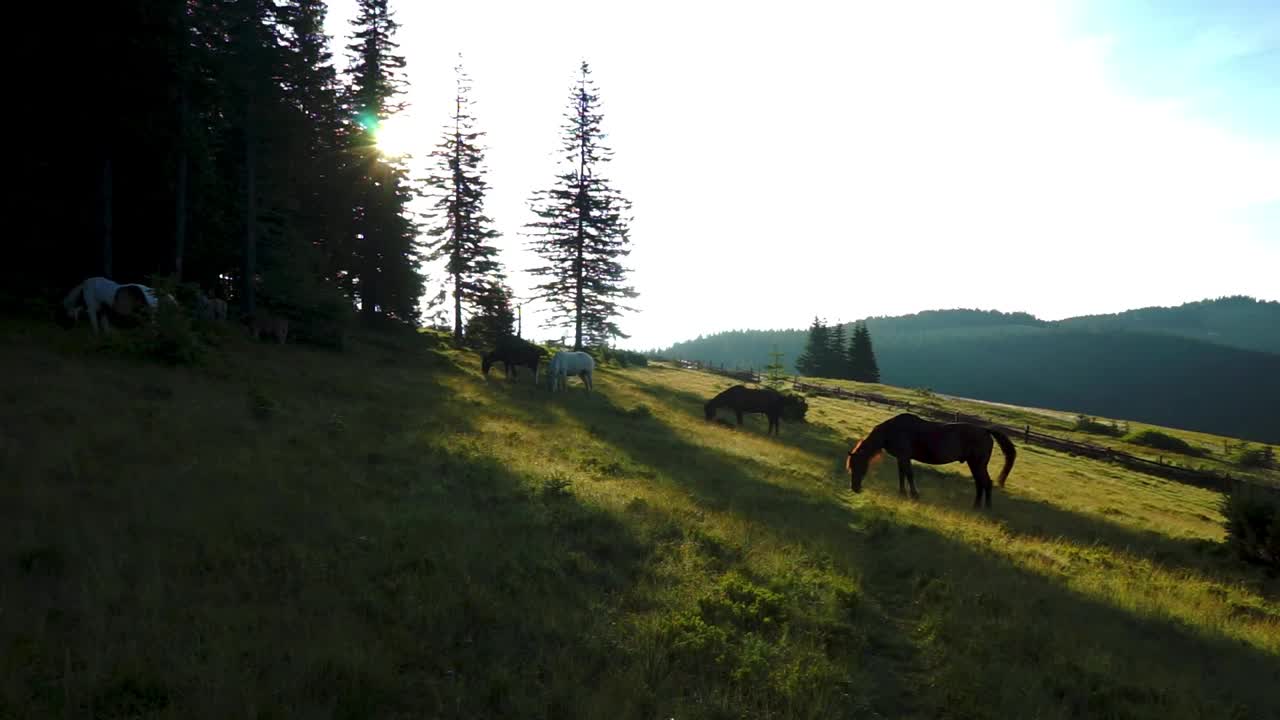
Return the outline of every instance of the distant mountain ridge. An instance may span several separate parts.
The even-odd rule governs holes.
[[[1238,296],[1188,303],[1172,308],[1146,308],[1113,314],[1045,321],[1028,314],[965,309],[928,311],[903,316],[867,318],[884,382],[989,400],[1127,418],[1269,442],[1280,442],[1280,303]],[[758,331],[742,330],[720,333],[673,345],[659,354],[735,366],[761,368],[769,362],[769,352],[776,344],[791,372],[807,338],[807,329]]]
[[[1245,296],[1231,296],[1222,298],[1185,303],[1176,307],[1148,307],[1112,314],[1075,317],[1058,321],[1056,325],[1075,329],[1108,330],[1116,329],[1169,334],[1240,348],[1280,354],[1280,302],[1259,300]]]

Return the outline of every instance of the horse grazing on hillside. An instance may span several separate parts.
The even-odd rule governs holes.
[[[910,495],[914,500],[919,498],[912,472],[911,460],[933,465],[961,462],[967,463],[975,482],[976,492],[974,507],[979,508],[984,498],[987,509],[991,507],[992,480],[987,469],[993,448],[992,438],[999,444],[1006,460],[997,482],[1003,488],[1014,463],[1017,451],[1008,436],[998,430],[967,423],[941,423],[928,421],[909,413],[902,413],[877,425],[848,453],[845,465],[850,474],[851,490],[859,494],[870,460],[881,452],[886,451],[897,459],[900,493],[905,494],[904,479],[910,486]]]
[[[267,312],[257,308],[253,314],[244,316],[243,320],[247,325],[254,340],[259,340],[264,333],[269,337],[274,336],[278,343],[282,345],[286,343],[289,331],[289,322],[287,317]]]
[[[736,414],[738,426],[742,426],[744,413],[764,413],[768,419],[768,433],[780,433],[780,421],[787,399],[783,394],[768,388],[749,389],[743,385],[736,385],[723,391],[707,402],[704,407],[705,419],[712,420],[720,407],[732,409]]]
[[[581,377],[589,393],[593,385],[594,360],[588,353],[577,351],[560,351],[553,356],[548,366],[547,375],[550,389],[554,391],[559,387],[567,387],[567,377],[575,375]]]
[[[94,333],[111,330],[110,317],[118,322],[144,312],[153,317],[158,304],[156,293],[152,288],[139,284],[120,284],[101,276],[89,278],[71,290],[62,301],[68,326],[74,326],[82,310],[86,311]]]
[[[537,381],[539,367],[545,352],[538,346],[518,338],[510,337],[499,338],[494,350],[484,354],[482,358],[482,372],[487,377],[490,370],[494,363],[499,362],[503,363],[506,377],[516,377],[518,366],[525,366],[533,371],[535,386]]]

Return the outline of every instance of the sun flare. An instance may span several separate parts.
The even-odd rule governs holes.
[[[385,118],[379,123],[374,131],[375,142],[379,152],[388,157],[401,157],[413,152],[415,139],[410,122],[403,113]]]

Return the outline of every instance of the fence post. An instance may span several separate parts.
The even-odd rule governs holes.
[[[1024,429],[1024,443],[1030,443],[1030,427],[1028,423]]]

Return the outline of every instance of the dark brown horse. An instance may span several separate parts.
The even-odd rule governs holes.
[[[516,375],[516,367],[525,366],[533,371],[535,386],[537,382],[538,369],[544,354],[543,348],[518,338],[506,337],[499,339],[494,350],[484,354],[482,358],[482,371],[486,378],[494,362],[503,362],[506,377],[510,378]]]
[[[712,420],[720,407],[731,409],[736,413],[738,426],[742,426],[744,413],[762,413],[767,416],[769,424],[767,433],[780,432],[780,420],[786,400],[785,396],[774,390],[766,388],[750,389],[742,385],[735,385],[722,392],[707,402],[704,407],[706,420]]]
[[[848,453],[845,465],[850,474],[852,492],[861,492],[863,480],[870,460],[884,450],[897,459],[900,493],[905,494],[904,480],[910,484],[910,497],[918,499],[919,495],[914,482],[911,461],[915,460],[932,465],[960,462],[967,463],[975,482],[976,492],[974,507],[979,508],[984,498],[986,508],[991,506],[992,480],[987,469],[993,448],[992,438],[999,444],[1006,461],[997,481],[1003,488],[1014,463],[1016,450],[1009,438],[1001,431],[967,423],[940,423],[928,421],[910,413],[903,413],[879,424]]]

